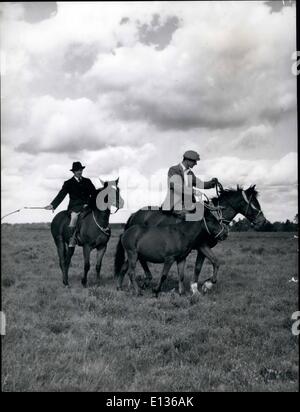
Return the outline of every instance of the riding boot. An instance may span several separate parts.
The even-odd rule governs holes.
[[[76,245],[76,227],[69,227],[70,238],[69,241],[69,247],[75,247]]]

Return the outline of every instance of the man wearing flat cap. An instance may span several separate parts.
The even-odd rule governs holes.
[[[194,188],[205,189],[210,189],[215,187],[218,182],[218,178],[214,178],[209,181],[204,182],[195,176],[191,169],[195,166],[200,159],[199,155],[196,151],[188,150],[183,154],[183,161],[179,164],[171,167],[168,172],[168,191],[167,196],[162,205],[162,209],[166,211],[171,211],[176,215],[182,217],[194,210],[196,201],[194,193]]]
[[[76,243],[76,226],[79,214],[87,207],[90,199],[95,193],[96,189],[91,180],[82,176],[83,169],[86,168],[79,162],[74,162],[71,169],[69,170],[73,172],[73,176],[70,180],[65,181],[61,189],[57,195],[54,199],[49,205],[44,208],[47,210],[55,210],[59,205],[63,201],[67,194],[69,194],[69,201],[68,210],[71,214],[71,218],[69,226],[69,232],[70,236],[69,247],[75,247]]]

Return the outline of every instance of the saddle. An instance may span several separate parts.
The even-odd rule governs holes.
[[[78,217],[77,223],[79,223],[79,221],[82,221],[86,216],[92,212],[92,210],[88,207],[84,209],[80,212],[80,213]],[[71,215],[72,211],[68,210],[66,211],[69,218],[71,217]]]

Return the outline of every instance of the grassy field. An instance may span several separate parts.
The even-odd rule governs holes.
[[[120,230],[114,228],[103,263],[100,287],[95,284],[95,251],[92,255],[93,268],[90,272],[88,288],[83,289],[80,282],[82,271],[82,251],[79,247],[74,255],[70,272],[70,288],[63,288],[56,249],[46,225],[2,225],[2,306],[7,318],[6,336],[2,337],[2,391],[298,391],[298,338],[291,334],[291,314],[298,310],[297,284],[288,282],[292,276],[297,276],[297,242],[291,233],[231,233],[228,239],[215,247],[215,251],[222,261],[219,283],[210,293],[194,301],[189,290],[196,254],[192,253],[188,260],[185,282],[187,293],[182,298],[177,294],[177,268],[173,266],[160,298],[154,298],[148,289],[142,297],[134,297],[129,289],[118,293],[113,280],[113,258]],[[151,265],[156,282],[161,269],[161,265]],[[211,274],[211,266],[205,262],[202,279]],[[137,271],[142,274],[140,266]]]

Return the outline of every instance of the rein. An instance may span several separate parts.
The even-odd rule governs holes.
[[[111,232],[109,227],[105,228],[104,228],[98,224],[98,222],[96,220],[94,213],[94,211],[92,211],[92,215],[95,223],[98,228],[107,236],[111,236],[110,235]]]
[[[257,214],[255,218],[256,219],[262,212],[262,211],[256,208],[254,204],[250,201],[252,201],[252,198],[253,194],[251,194],[249,201],[248,199],[245,192],[243,191],[242,190],[242,195],[247,204],[247,208],[245,214],[246,217],[250,206],[255,210],[259,212]]]
[[[225,231],[225,227],[223,223],[222,222],[221,220],[220,227],[221,225],[221,230],[214,236],[216,239]],[[209,230],[205,217],[203,215],[203,219],[205,226],[205,227],[209,235],[212,235],[210,231]]]
[[[219,206],[215,207],[211,206],[211,205],[201,201],[201,202],[204,206],[206,208],[212,213],[213,212],[217,213],[217,217],[216,218],[220,224],[221,230],[213,237],[217,239],[225,230],[225,226],[223,222],[227,222],[229,223],[231,222],[223,218],[222,211],[222,207]],[[223,186],[218,182],[216,186],[217,197],[218,196],[219,197],[222,190],[223,190]],[[204,215],[203,218],[204,223],[207,233],[211,236],[213,236],[209,230],[205,217]],[[201,194],[205,196],[208,202],[210,201],[206,194],[201,192]]]

